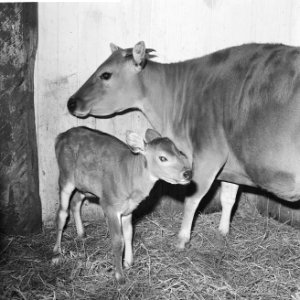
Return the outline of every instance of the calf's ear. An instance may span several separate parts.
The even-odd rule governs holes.
[[[126,142],[130,148],[132,152],[137,153],[139,153],[144,152],[145,148],[145,144],[142,137],[140,136],[136,133],[131,131],[127,131],[126,134]]]
[[[155,139],[160,138],[161,138],[161,137],[160,133],[153,129],[149,128],[148,128],[145,134],[145,141],[148,143]]]

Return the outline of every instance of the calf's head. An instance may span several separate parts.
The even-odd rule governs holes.
[[[145,140],[134,132],[128,131],[126,135],[126,143],[130,146],[132,151],[136,153],[140,153],[145,156],[147,163],[147,167],[151,177],[155,180],[161,179],[172,184],[186,184],[190,182],[192,178],[192,168],[185,154],[180,151],[170,139],[163,137],[156,131],[152,129],[147,129],[145,136]]]
[[[94,73],[83,85],[69,100],[67,105],[70,113],[79,117],[83,117],[90,115],[104,116],[119,112],[131,108],[138,108],[138,101],[143,98],[143,86],[140,79],[140,73],[144,67],[147,59],[151,57],[150,52],[155,50],[145,48],[144,42],[139,42],[133,48],[127,49],[123,49],[111,44],[112,53],[109,57]]]

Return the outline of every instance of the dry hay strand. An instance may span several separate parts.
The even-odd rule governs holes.
[[[250,207],[249,203],[241,203],[233,219],[230,235],[226,238],[220,237],[216,229],[219,223],[220,213],[198,216],[194,224],[191,243],[188,248],[182,251],[175,249],[174,245],[182,217],[179,213],[174,212],[169,214],[157,209],[151,214],[137,220],[135,224],[134,247],[134,266],[125,271],[126,284],[119,287],[114,278],[114,269],[110,241],[106,223],[102,220],[96,223],[85,223],[87,238],[83,240],[77,240],[75,227],[70,223],[64,234],[63,241],[64,254],[62,262],[54,267],[51,263],[52,249],[55,242],[55,228],[45,228],[41,234],[30,237],[16,237],[2,236],[1,243],[0,295],[2,299],[171,299],[279,299],[300,299],[300,272],[299,231],[291,227],[259,215]]]

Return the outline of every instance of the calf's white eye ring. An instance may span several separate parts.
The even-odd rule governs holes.
[[[163,162],[167,161],[167,158],[164,156],[159,156],[160,161]]]

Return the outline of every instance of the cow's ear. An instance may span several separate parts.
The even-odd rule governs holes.
[[[145,134],[145,141],[148,143],[155,139],[160,138],[161,138],[161,137],[160,133],[153,129],[149,128],[148,128]]]
[[[140,153],[144,152],[145,148],[145,144],[143,138],[139,135],[136,133],[131,131],[127,131],[126,134],[126,142],[130,148],[132,152],[136,153]]]
[[[133,58],[136,66],[140,68],[141,69],[144,64],[144,62],[146,58],[146,52],[145,43],[142,41],[140,41],[134,46],[133,51]]]
[[[110,48],[112,53],[120,49],[118,46],[112,43],[110,43]]]

